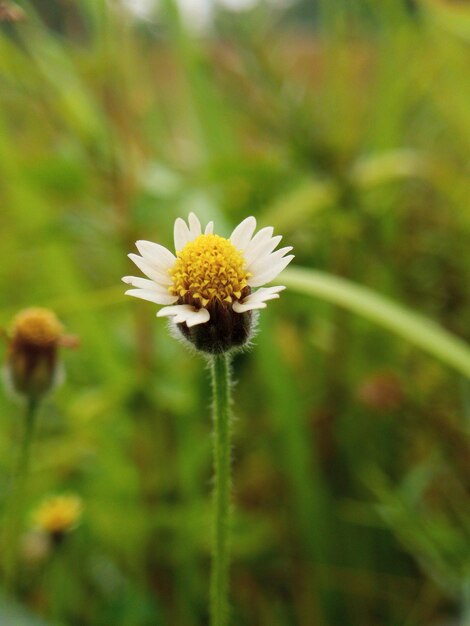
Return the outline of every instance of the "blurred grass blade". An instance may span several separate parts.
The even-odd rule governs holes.
[[[386,150],[373,154],[360,157],[353,163],[348,174],[350,182],[361,191],[402,180],[415,178],[430,179],[433,172],[431,159],[423,152],[407,148]],[[334,179],[328,180],[313,179],[310,177],[298,182],[294,188],[276,198],[272,204],[267,208],[263,216],[263,224],[275,224],[278,229],[290,230],[300,224],[305,224],[309,217],[327,208],[332,206],[340,200],[340,188]]]
[[[446,2],[442,0],[420,0],[419,5],[438,27],[450,33],[467,41],[470,39],[470,10],[467,3],[457,3]]]
[[[431,320],[368,289],[341,278],[319,271],[306,268],[297,268],[284,271],[282,282],[289,288],[304,294],[314,296],[343,307],[380,325],[414,344],[466,376],[470,378],[470,349],[465,342],[447,331]]]
[[[412,149],[403,148],[401,149],[389,150],[375,155],[371,155],[358,159],[353,166],[350,175],[351,181],[363,188],[368,188],[376,185],[385,184],[403,178],[414,178],[426,177],[430,167],[429,158],[424,154]]]
[[[307,414],[310,407],[305,405],[301,391],[294,376],[282,358],[271,316],[267,311],[261,323],[262,330],[257,341],[256,357],[262,376],[262,388],[265,394],[267,410],[277,433],[277,453],[278,461],[289,482],[289,493],[296,520],[301,543],[305,550],[304,561],[298,564],[298,575],[302,577],[304,585],[305,600],[302,604],[306,619],[304,623],[310,623],[322,626],[329,624],[333,611],[330,595],[326,593],[326,585],[313,565],[328,563],[333,559],[334,545],[332,504],[327,485],[325,484],[315,446],[311,446]]]
[[[306,180],[298,184],[298,186],[277,198],[267,210],[263,216],[263,224],[275,224],[279,230],[287,230],[295,228],[299,224],[304,224],[310,216],[321,210],[330,206],[338,199],[338,191],[332,181]]]

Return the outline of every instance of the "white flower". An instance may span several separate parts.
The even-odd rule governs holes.
[[[213,222],[208,223],[203,234],[199,219],[192,212],[188,218],[188,225],[181,217],[175,221],[174,234],[176,256],[163,246],[147,241],[137,241],[136,246],[141,255],[129,254],[131,259],[148,278],[127,276],[122,280],[133,287],[125,293],[164,306],[156,313],[159,317],[170,316],[176,324],[185,324],[187,329],[208,323],[213,324],[227,320],[228,312],[233,317],[241,316],[255,309],[264,309],[268,300],[278,298],[284,286],[260,287],[274,279],[290,262],[295,256],[288,254],[293,247],[275,249],[283,237],[273,235],[273,227],[265,227],[255,234],[256,220],[251,216],[242,221],[232,233],[229,239],[213,234]],[[235,318],[231,325],[238,325]]]

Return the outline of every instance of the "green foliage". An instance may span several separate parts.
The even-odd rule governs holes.
[[[233,624],[271,626],[428,624],[470,614],[468,530],[470,517],[469,364],[470,275],[468,165],[470,130],[468,63],[469,11],[465,4],[443,0],[307,3],[312,20],[299,20],[300,6],[281,11],[263,2],[248,12],[219,11],[212,32],[194,34],[170,0],[146,20],[134,19],[115,2],[88,0],[81,2],[21,2],[27,19],[0,23],[0,323],[6,328],[14,312],[31,304],[52,307],[81,342],[80,349],[64,353],[67,383],[43,405],[33,451],[28,510],[50,492],[76,491],[85,503],[83,522],[61,547],[41,555],[24,519],[23,574],[16,598],[33,619],[73,626],[200,626],[207,624],[211,473],[209,376],[204,363],[171,338],[150,304],[125,300],[119,278],[131,269],[125,255],[140,237],[171,245],[173,219],[194,209],[202,219],[213,219],[223,235],[249,213],[262,225],[273,225],[295,249],[297,266],[285,272],[286,291],[260,315],[260,330],[252,350],[235,360],[234,501],[232,594]],[[18,405],[5,393],[0,396],[0,508],[4,509],[21,431]]]

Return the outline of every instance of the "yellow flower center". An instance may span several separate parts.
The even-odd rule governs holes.
[[[34,521],[37,527],[46,532],[52,533],[61,532],[65,532],[73,528],[80,519],[82,511],[82,504],[80,498],[73,496],[60,496],[53,497],[45,501],[36,511],[34,515]]]
[[[242,292],[247,286],[247,281],[250,275],[245,268],[245,261],[241,252],[237,250],[229,240],[214,234],[203,234],[187,244],[177,255],[177,260],[170,272],[174,284],[168,289],[171,294],[183,298],[188,295],[194,299],[200,300],[203,306],[216,299],[230,303],[242,296]]]
[[[40,348],[57,343],[63,332],[63,328],[56,316],[55,313],[47,309],[39,308],[30,308],[22,311],[16,316],[13,322],[12,334],[13,338],[23,343]]]

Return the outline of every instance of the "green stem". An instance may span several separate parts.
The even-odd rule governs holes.
[[[66,589],[67,579],[66,573],[63,566],[63,545],[54,545],[55,550],[50,568],[50,583],[49,588],[51,592],[51,602],[50,613],[51,623],[55,626],[65,626],[66,622],[65,616],[66,612],[65,610],[67,599]]]
[[[213,356],[212,361],[213,417],[214,431],[214,520],[212,554],[211,589],[211,626],[226,626],[228,622],[229,553],[230,495],[230,386],[230,363],[229,358],[226,354]]]
[[[17,461],[12,480],[9,505],[7,509],[7,515],[5,527],[4,545],[5,557],[5,591],[11,594],[15,587],[18,558],[18,550],[27,481],[29,472],[31,445],[33,439],[39,402],[37,397],[31,396],[27,401],[24,419],[24,429]]]

